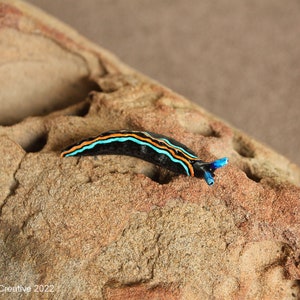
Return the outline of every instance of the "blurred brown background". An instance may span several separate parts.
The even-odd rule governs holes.
[[[250,1],[230,0],[226,1],[196,0],[180,1],[176,0],[45,0],[28,0],[37,6],[73,27],[86,37],[117,55],[127,64],[155,79],[239,128],[288,157],[300,166],[300,130],[300,2],[296,0],[254,0]]]

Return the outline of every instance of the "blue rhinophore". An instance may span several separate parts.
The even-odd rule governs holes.
[[[204,173],[204,178],[206,182],[208,185],[212,185],[214,184],[214,180],[210,172],[206,171]]]
[[[225,157],[220,159],[214,161],[214,162],[211,163],[211,165],[213,169],[217,169],[222,167],[226,165],[228,163],[228,159],[229,158]]]

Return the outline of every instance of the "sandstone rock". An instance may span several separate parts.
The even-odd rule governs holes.
[[[22,2],[1,0],[0,7],[1,64],[0,81],[6,83],[2,85],[0,96],[2,125],[10,125],[0,127],[1,212],[0,223],[0,272],[1,297],[14,300],[16,296],[31,298],[39,297],[32,289],[39,288],[44,297],[56,299],[262,299],[296,299],[300,297],[299,279],[300,231],[300,169],[286,159],[173,92],[124,65],[108,52],[92,44],[56,20]],[[107,156],[72,158],[59,158],[59,152],[68,144],[110,129],[121,128],[153,131],[173,137],[195,150],[203,160],[211,160],[217,157],[228,156],[231,164],[216,172],[216,184],[211,188],[201,179],[175,175],[135,158],[119,156]],[[8,289],[19,286],[33,288],[28,292],[12,292]]]

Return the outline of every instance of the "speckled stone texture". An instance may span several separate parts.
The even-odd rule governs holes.
[[[1,114],[0,141],[0,252],[0,295],[7,299],[40,297],[34,292],[35,285],[52,287],[41,296],[54,299],[299,299],[300,210],[300,169],[286,159],[166,88],[127,67],[106,51],[90,43],[69,28],[23,2],[1,0],[0,4],[1,82],[5,82],[0,91]],[[153,131],[173,137],[185,144],[206,161],[228,155],[230,164],[216,172],[216,184],[210,188],[203,180],[173,174],[138,159],[124,156],[111,156],[59,158],[60,150],[71,143],[107,130],[122,128]],[[32,287],[32,292],[9,292],[9,287]]]

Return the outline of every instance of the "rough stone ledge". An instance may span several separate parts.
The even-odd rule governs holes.
[[[286,159],[182,97],[124,65],[106,51],[90,43],[69,28],[25,3],[1,0],[0,5],[0,30],[2,61],[1,80],[6,83],[1,90],[0,102],[3,106],[0,131],[0,213],[0,284],[15,286],[53,285],[54,292],[48,298],[153,299],[296,299],[300,297],[299,279],[300,219],[300,170]],[[119,156],[109,156],[60,159],[59,151],[70,143],[103,131],[118,128],[126,128],[154,131],[174,137],[190,147],[206,161],[226,155],[230,158],[230,165],[216,172],[216,185],[208,187],[203,180],[172,174],[137,159]],[[34,293],[27,293],[26,298],[35,298]],[[13,299],[14,294],[5,293],[5,297]],[[31,75],[23,80],[25,74]]]

